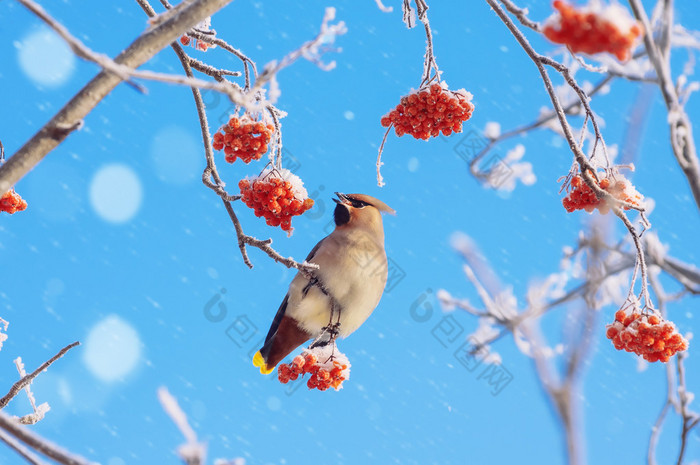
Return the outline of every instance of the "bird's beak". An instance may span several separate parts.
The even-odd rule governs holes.
[[[349,206],[350,202],[348,198],[343,194],[335,191],[335,195],[339,198],[337,199],[333,199],[334,202],[347,206]]]

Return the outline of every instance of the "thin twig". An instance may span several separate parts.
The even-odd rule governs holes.
[[[0,409],[4,408],[23,388],[31,383],[40,373],[44,371],[57,360],[59,359],[72,348],[81,344],[78,340],[61,349],[58,353],[38,367],[35,371],[23,377],[12,386],[7,394],[0,399]]]
[[[383,137],[382,141],[378,150],[378,154],[376,163],[377,186],[382,187],[386,184],[383,182],[383,178],[381,174],[381,167],[383,163],[381,159],[384,147],[388,136],[393,126],[393,121],[386,131]]]

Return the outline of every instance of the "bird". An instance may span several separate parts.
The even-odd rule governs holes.
[[[253,357],[253,363],[263,375],[271,373],[277,364],[295,349],[310,339],[315,339],[332,330],[332,341],[337,336],[345,338],[359,328],[376,308],[383,294],[388,275],[388,263],[385,251],[382,212],[394,215],[395,211],[383,202],[371,196],[363,194],[343,194],[335,191],[334,230],[315,245],[306,258],[306,262],[319,266],[312,274],[298,272],[291,282],[287,293],[277,311],[262,347]]]

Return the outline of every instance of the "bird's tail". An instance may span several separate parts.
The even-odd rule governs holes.
[[[253,366],[260,368],[261,373],[266,375],[271,373],[274,369],[276,365],[268,366],[268,365],[260,351],[255,353],[253,360]]]

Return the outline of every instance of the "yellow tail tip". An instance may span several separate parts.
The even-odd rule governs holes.
[[[265,375],[270,374],[274,370],[274,366],[268,368],[259,350],[253,357],[253,365],[260,368],[260,372]]]

